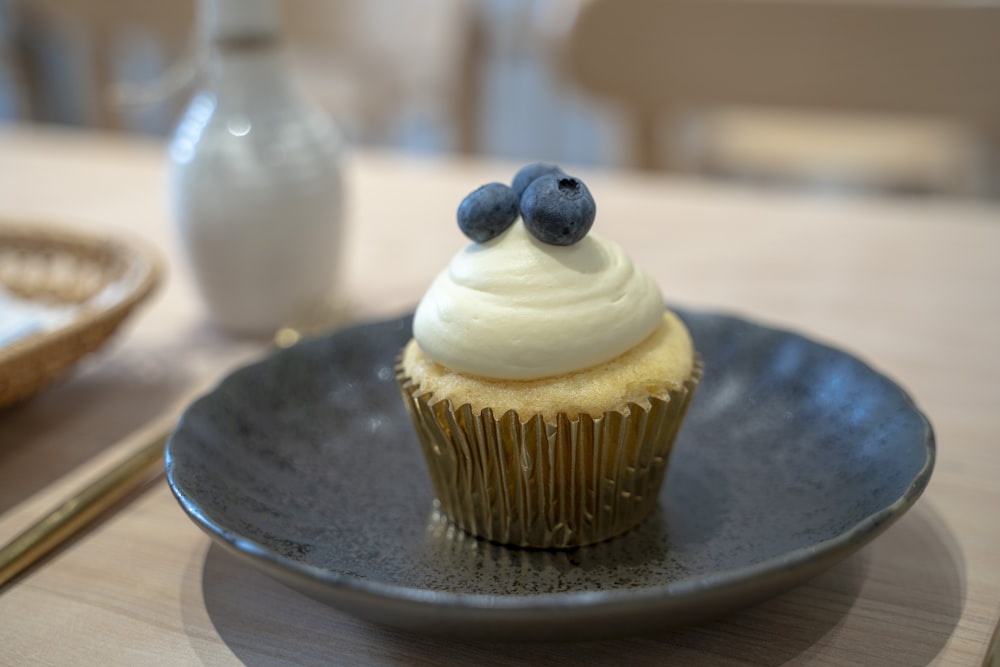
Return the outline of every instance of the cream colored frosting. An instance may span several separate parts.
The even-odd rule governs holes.
[[[413,327],[414,338],[428,357],[455,371],[501,380],[532,380],[578,371],[615,358],[647,338],[660,324],[664,310],[662,295],[653,280],[626,255],[621,247],[592,233],[576,244],[565,246],[546,245],[533,237],[519,219],[508,230],[488,243],[472,243],[454,257],[447,268],[436,277],[417,309]]]

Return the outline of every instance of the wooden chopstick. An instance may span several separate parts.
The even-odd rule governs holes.
[[[26,569],[40,560],[77,533],[122,498],[149,478],[154,469],[162,469],[163,452],[167,434],[160,434],[46,514],[0,549],[0,590]]]

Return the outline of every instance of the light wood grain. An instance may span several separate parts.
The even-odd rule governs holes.
[[[808,584],[763,604],[707,624],[638,638],[579,644],[491,644],[436,640],[368,625],[288,590],[215,546],[186,518],[162,482],[152,486],[0,594],[0,664],[242,664],[523,664],[854,665],[977,664],[1000,614],[1000,536],[995,515],[1000,502],[1000,413],[1000,357],[994,348],[1000,336],[1000,205],[939,199],[887,200],[826,200],[654,176],[592,170],[582,172],[598,201],[600,234],[618,240],[653,273],[670,299],[685,306],[725,310],[807,333],[858,354],[905,386],[935,424],[939,445],[938,466],[926,494],[913,510],[868,547]],[[81,482],[141,444],[229,369],[261,352],[262,343],[229,339],[208,327],[171,232],[160,143],[17,127],[0,130],[0,213],[140,236],[162,249],[170,268],[165,288],[108,349],[63,383],[0,418],[0,540],[8,539]],[[350,227],[342,290],[358,318],[386,317],[412,307],[434,275],[464,242],[452,220],[460,197],[484,181],[508,179],[514,165],[453,159],[422,160],[362,152],[351,161]]]

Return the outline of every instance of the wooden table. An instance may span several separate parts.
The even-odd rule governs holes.
[[[942,200],[826,200],[662,177],[590,170],[581,172],[598,199],[600,233],[621,243],[653,273],[670,300],[686,306],[731,311],[834,343],[865,359],[906,387],[934,422],[939,444],[939,461],[929,488],[916,507],[869,546],[806,585],[756,607],[703,625],[637,638],[576,644],[494,644],[430,639],[364,623],[288,590],[213,544],[183,513],[160,478],[0,594],[0,664],[406,664],[530,664],[851,665],[979,664],[1000,611],[1000,297],[1000,205]],[[0,540],[8,539],[70,491],[171,423],[187,401],[216,382],[228,369],[260,353],[262,344],[228,338],[208,326],[172,233],[164,186],[163,147],[160,143],[39,128],[0,127],[0,218],[40,220],[139,237],[159,248],[170,266],[168,282],[107,350],[86,362],[69,380],[11,411],[0,413]],[[508,179],[517,165],[445,158],[419,159],[360,151],[351,162],[348,244],[341,290],[357,318],[383,318],[413,307],[436,271],[464,244],[452,217],[461,197],[483,181]]]

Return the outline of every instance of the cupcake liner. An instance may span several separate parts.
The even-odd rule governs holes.
[[[647,407],[630,402],[627,412],[607,412],[597,419],[585,414],[573,419],[562,413],[548,423],[538,414],[523,419],[513,409],[497,417],[489,407],[477,415],[469,404],[454,406],[450,400],[438,400],[412,382],[399,363],[395,375],[422,446],[439,508],[455,525],[476,536],[502,544],[540,548],[569,548],[603,541],[621,534],[637,525],[655,508],[673,444],[691,398],[702,376],[702,364],[697,360],[691,377],[680,390],[670,392],[666,399],[650,395]]]

